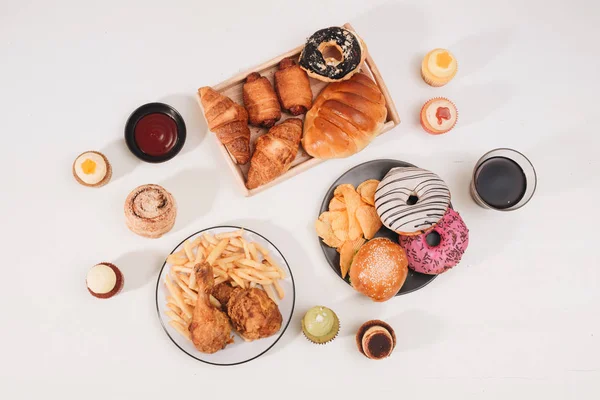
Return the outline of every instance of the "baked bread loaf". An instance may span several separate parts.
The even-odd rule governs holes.
[[[360,248],[354,257],[350,269],[350,278],[352,286],[359,292],[369,297],[374,301],[379,302],[384,302],[394,297],[402,287],[407,277],[408,271],[408,261],[405,253],[401,246],[386,238],[376,238],[369,241]]]
[[[315,100],[313,106],[306,114],[302,144],[307,153],[313,157],[323,159],[348,157],[362,150],[382,131],[387,115],[385,98],[376,84],[365,73],[357,73],[351,79],[329,84],[318,96]]]
[[[261,136],[257,139],[254,153],[252,157],[248,174],[246,185],[248,189],[253,189],[269,182],[281,175],[289,169],[298,152],[300,141],[302,134],[302,121],[297,118],[291,118],[271,128],[267,134]]]
[[[244,107],[234,102],[230,98],[219,93],[209,87],[203,87],[198,90],[200,95],[205,117],[210,131],[214,132],[219,140],[227,149],[238,164],[246,164],[250,158],[250,131],[248,125],[248,113]]]

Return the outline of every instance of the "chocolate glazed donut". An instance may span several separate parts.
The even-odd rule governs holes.
[[[366,56],[366,47],[360,38],[353,32],[340,27],[330,27],[315,32],[308,40],[300,56],[299,65],[313,78],[328,82],[337,81],[348,79],[356,72]],[[337,57],[327,55],[328,50],[333,54],[337,52]]]

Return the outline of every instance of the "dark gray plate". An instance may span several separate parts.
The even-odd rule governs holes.
[[[333,197],[335,188],[341,184],[351,184],[356,187],[365,180],[372,179],[382,180],[390,169],[396,167],[416,167],[412,164],[401,161],[388,159],[368,161],[367,162],[354,167],[346,172],[335,181],[326,194],[320,209],[319,215],[328,210],[329,203]],[[396,296],[412,292],[425,286],[433,280],[437,275],[428,275],[419,273],[409,269],[409,271],[406,281]],[[320,245],[329,264],[334,271],[341,279],[341,273],[339,265],[340,258],[335,248],[328,247],[319,237]],[[375,236],[378,237],[385,237],[397,243],[398,241],[398,234],[382,226]],[[345,281],[350,284],[347,277]]]

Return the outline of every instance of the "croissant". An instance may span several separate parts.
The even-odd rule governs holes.
[[[201,87],[199,91],[204,112],[208,125],[209,130],[215,133],[220,142],[226,147],[238,164],[246,164],[250,158],[250,132],[248,126],[248,114],[244,107],[234,102],[228,97],[221,94],[209,87]]]
[[[250,163],[246,185],[248,189],[253,189],[265,184],[273,180],[287,171],[290,167],[297,154],[302,133],[302,121],[297,118],[291,118],[271,128],[268,133],[258,138],[256,142],[256,147]]]
[[[273,126],[281,117],[281,109],[277,97],[271,84],[267,78],[261,76],[256,72],[248,75],[243,86],[243,97],[244,103],[249,115],[249,120],[251,125],[269,128]]]
[[[348,80],[331,83],[316,98],[312,108],[306,114],[302,144],[307,153],[313,157],[323,159],[348,157],[362,150],[382,131],[387,115],[385,99],[378,86],[365,73],[357,73]]]
[[[310,84],[307,73],[290,58],[284,58],[279,65],[279,70],[275,72],[274,78],[276,91],[280,100],[281,105],[283,109],[289,111],[289,113],[296,116],[306,113],[312,106],[312,93]]]

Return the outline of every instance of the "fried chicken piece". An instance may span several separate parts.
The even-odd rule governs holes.
[[[212,291],[212,295],[220,302],[224,310],[227,310],[227,306],[230,299],[233,294],[238,291],[243,290],[240,288],[235,288],[231,286],[228,282],[224,282],[214,286]]]
[[[189,328],[191,334],[192,342],[198,351],[209,354],[214,353],[224,348],[233,341],[230,321],[225,313],[211,305],[209,298],[214,286],[213,269],[207,262],[202,264],[198,264],[194,267],[198,288],[198,297]]]
[[[235,291],[232,294],[227,306],[227,312],[234,328],[246,341],[250,341],[271,336],[280,330],[282,322],[282,316],[276,303],[267,295],[265,291],[257,288],[252,288]]]

